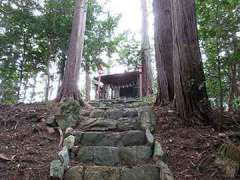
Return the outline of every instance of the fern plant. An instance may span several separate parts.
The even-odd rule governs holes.
[[[233,144],[222,144],[218,150],[217,156],[218,158],[218,164],[221,164],[223,167],[224,173],[225,171],[226,176],[231,177],[235,177],[239,171],[240,167],[240,146],[237,146]]]

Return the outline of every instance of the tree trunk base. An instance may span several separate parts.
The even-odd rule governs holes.
[[[57,98],[56,97],[56,102],[61,102],[65,100],[66,99],[71,99],[75,100],[79,102],[81,106],[85,106],[83,105],[85,104],[81,97],[81,94],[77,87],[72,88],[66,87],[68,88],[64,88],[63,85],[61,89],[60,87],[60,90],[59,90]]]
[[[59,90],[57,98],[54,100],[59,103],[65,101],[67,99],[71,99],[79,102],[80,106],[86,107],[86,108],[91,110],[92,109],[94,108],[89,104],[83,101],[82,97],[81,99],[81,94],[78,88],[76,87],[74,88],[62,88]]]
[[[199,125],[208,125],[215,126],[213,119],[213,117],[211,109],[207,110],[204,111],[204,112],[200,110],[194,110],[192,114],[187,117],[186,117],[183,119],[187,126],[188,125],[192,126]],[[184,117],[179,116],[182,118]],[[206,108],[208,108],[207,106]]]

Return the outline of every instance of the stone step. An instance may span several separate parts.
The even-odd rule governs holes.
[[[83,129],[91,131],[103,131],[116,130],[120,131],[129,130],[134,130],[141,129],[141,123],[139,119],[137,118],[128,118],[125,117],[121,118],[117,119],[119,120],[104,118],[86,118],[82,121],[81,121],[79,126]]]
[[[132,146],[145,145],[147,142],[146,136],[144,131],[136,130],[129,130],[131,131],[115,132],[98,132],[94,131],[90,132],[75,131],[73,134],[76,138],[76,145],[87,146]]]
[[[156,116],[155,116],[153,111],[152,111],[151,107],[147,106],[146,107],[142,107],[138,109],[132,108],[134,109],[125,108],[127,109],[116,109],[102,110],[96,109],[91,112],[85,112],[87,111],[82,112],[82,117],[81,121],[79,121],[79,126],[78,124],[79,129],[89,130],[96,131],[107,131],[111,130],[118,131],[132,130],[147,129],[153,130],[156,124]]]
[[[90,115],[91,118],[101,118],[114,119],[116,120],[123,117],[131,117],[129,118],[137,117],[138,115],[138,111],[136,109],[132,108],[131,109],[125,108],[116,108],[110,107],[110,109],[106,108],[105,110],[103,109],[96,109],[91,112]]]
[[[69,180],[160,180],[160,168],[157,167],[153,165],[143,165],[145,166],[126,167],[119,167],[99,166],[76,166],[69,169],[65,174],[65,175],[64,179]]]
[[[77,158],[79,162],[104,166],[109,166],[130,165],[135,165],[140,162],[146,162],[151,160],[152,158],[153,151],[151,146],[135,146],[121,147],[101,146],[83,146],[82,148],[81,146],[77,154]]]

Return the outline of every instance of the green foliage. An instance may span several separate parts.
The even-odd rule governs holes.
[[[235,99],[234,97],[233,103],[233,107],[234,109],[238,109],[240,106],[240,97],[236,97]]]
[[[103,52],[105,52],[109,58],[110,58],[113,53],[117,51],[117,47],[119,43],[122,39],[122,35],[121,34],[116,36],[114,33],[115,29],[117,28],[120,17],[119,15],[117,16],[112,16],[109,12],[105,12],[103,11],[103,7],[100,6],[96,0],[89,0],[88,3],[87,17],[86,26],[85,38],[83,54],[84,59],[83,64],[84,68],[88,70],[88,71],[91,70],[95,71],[96,70],[96,66],[100,64],[107,66],[109,66],[108,65],[104,63],[104,59],[102,59],[103,55]]]
[[[200,41],[202,52],[206,57],[206,61],[204,58],[204,68],[205,72],[208,91],[209,96],[212,100],[213,104],[219,107],[221,103],[221,95],[222,97],[225,105],[228,101],[231,85],[231,76],[230,67],[236,63],[240,63],[240,53],[239,49],[240,45],[240,39],[237,35],[239,32],[240,15],[239,2],[238,0],[198,0],[197,2],[198,24]]]
[[[28,85],[28,81],[39,73],[46,74],[50,63],[58,64],[58,73],[62,78],[67,54],[68,40],[70,35],[75,1],[71,0],[65,1],[61,0],[45,0],[41,1],[35,0],[1,0],[0,5],[0,103],[15,103],[21,100],[21,90],[26,89]],[[236,81],[240,82],[240,33],[239,29],[240,19],[240,11],[239,0],[196,0],[197,6],[199,37],[202,52],[204,55],[204,67],[208,92],[210,98],[214,106],[221,107],[221,96],[225,105],[229,102],[233,87],[233,76],[232,67],[238,64],[236,75]],[[125,34],[116,34],[115,31],[119,23],[120,16],[113,16],[108,12],[104,12],[103,8],[99,5],[97,0],[88,0],[87,16],[84,51],[83,56],[84,57],[83,66],[87,71],[95,71],[98,64],[102,64],[108,67],[103,58],[111,59],[112,54],[118,53],[119,57],[117,60],[120,64],[126,65],[130,70],[136,70],[141,58],[140,43],[133,38]],[[239,94],[233,93],[232,105],[236,110],[240,105],[240,99]]]
[[[141,64],[141,43],[137,41],[134,37],[130,37],[126,35],[124,39],[120,44],[118,51],[119,57],[119,63],[128,67],[128,70],[137,70],[139,65]]]
[[[69,38],[71,31],[74,6],[75,0],[62,1],[56,0],[45,0],[41,1],[35,0],[32,1],[26,0],[19,1],[15,0],[5,0],[0,2],[0,89],[0,103],[15,103],[21,100],[21,94],[27,89],[29,80],[40,73],[48,75],[49,64],[53,63],[58,65],[58,72],[62,80],[64,71]],[[105,51],[109,57],[117,50],[116,48],[121,39],[121,35],[116,36],[114,32],[118,24],[120,16],[113,16],[108,12],[104,12],[102,7],[98,4],[96,0],[88,0],[86,36],[84,50],[84,60],[83,65],[95,71],[96,65],[103,62],[102,55]]]
[[[39,61],[35,58],[39,52],[35,47],[34,49],[35,40],[34,38],[37,30],[36,27],[36,18],[33,13],[33,9],[37,9],[38,5],[35,1],[30,1],[24,0],[20,2],[16,1],[2,1],[0,5],[1,12],[0,17],[0,30],[1,28],[0,42],[1,48],[0,52],[1,54],[0,61],[1,93],[0,91],[1,96],[0,101],[7,102],[7,103],[16,102],[19,98],[19,94],[20,88],[24,81],[34,74],[36,69],[41,68],[41,66],[38,66],[36,61]]]

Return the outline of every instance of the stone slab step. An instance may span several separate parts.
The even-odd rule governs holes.
[[[153,130],[156,124],[156,117],[154,113],[151,108],[152,107],[147,106],[146,107],[142,107],[138,109],[128,110],[130,109],[120,109],[100,110],[96,110],[92,111],[88,116],[88,113],[84,112],[87,116],[82,116],[82,120],[79,122],[79,126],[78,126],[80,129],[96,131],[106,131],[110,130],[121,131],[131,130],[148,129]]]
[[[76,137],[76,141],[77,145],[86,146],[132,146],[145,145],[147,142],[146,136],[144,131],[136,130],[129,130],[131,131],[115,132],[95,132],[97,131],[87,132],[77,131],[72,134]]]
[[[69,169],[65,174],[65,175],[64,179],[69,180],[160,180],[160,168],[157,167],[152,165],[144,165],[146,166],[132,167],[133,168],[125,167],[117,167],[97,166],[76,166]]]
[[[146,162],[151,160],[153,152],[152,147],[148,146],[135,146],[121,147],[101,146],[83,146],[82,148],[81,146],[77,155],[77,160],[78,158],[79,162],[104,166],[110,166],[129,165],[135,165],[140,162]]]
[[[141,123],[139,119],[137,118],[130,118],[122,117],[124,118],[120,118],[117,120],[113,119],[101,118],[86,118],[82,121],[80,122],[80,126],[83,130],[84,129],[92,131],[100,131],[117,130],[121,131],[128,130],[134,130],[141,129]]]
[[[136,117],[138,116],[138,112],[137,110],[132,108],[133,109],[121,108],[112,108],[104,110],[102,109],[96,109],[91,112],[90,115],[91,118],[103,118],[114,119],[116,120],[123,117],[129,117],[131,118]]]

